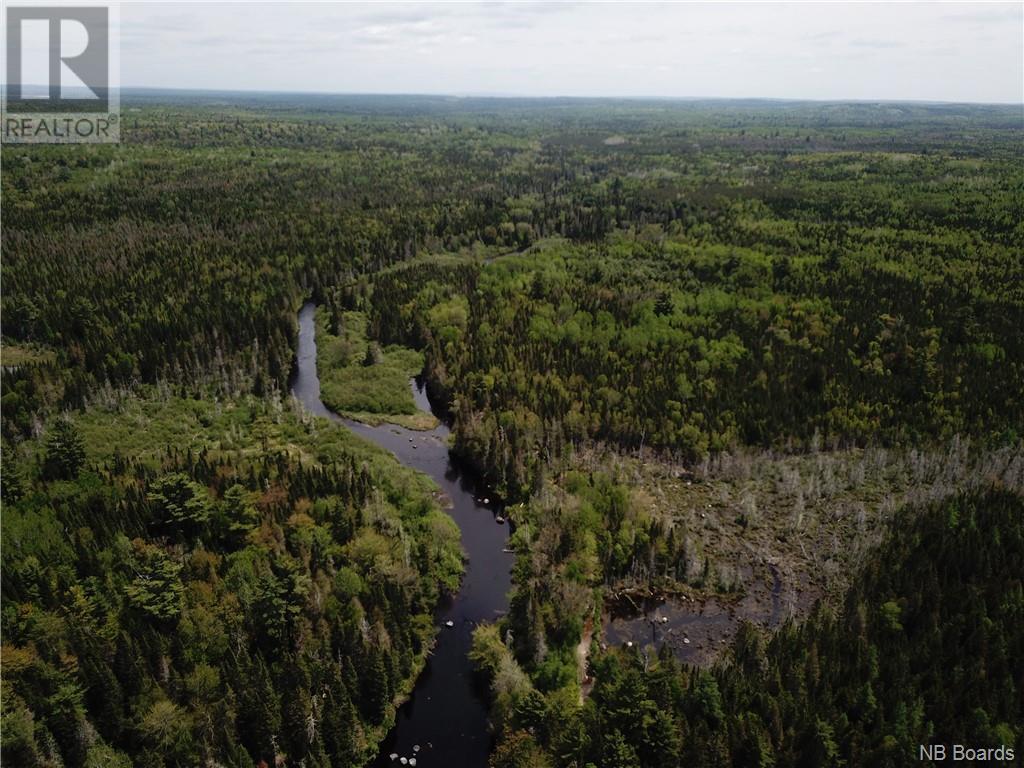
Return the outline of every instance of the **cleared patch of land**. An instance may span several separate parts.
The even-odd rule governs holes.
[[[6,368],[14,368],[22,366],[56,361],[56,355],[54,351],[41,346],[29,344],[19,344],[4,342],[0,350],[0,365]]]

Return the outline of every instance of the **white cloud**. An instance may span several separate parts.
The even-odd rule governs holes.
[[[1024,97],[1024,5],[1012,3],[687,3],[683,4],[493,3],[290,3],[208,4],[125,3],[122,7],[122,83],[139,86],[346,92],[699,97],[783,97],[829,99],[902,99],[1020,103]],[[652,78],[650,73],[670,71],[679,76]]]

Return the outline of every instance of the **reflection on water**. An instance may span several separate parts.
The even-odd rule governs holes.
[[[505,552],[509,529],[495,520],[502,511],[498,502],[485,504],[482,500],[495,495],[479,483],[473,472],[448,454],[449,428],[443,424],[425,433],[393,425],[370,426],[338,417],[322,404],[316,367],[315,306],[307,302],[300,311],[297,363],[291,392],[312,414],[332,419],[393,453],[401,463],[430,475],[451,502],[447,510],[460,528],[467,564],[459,594],[443,602],[437,611],[438,640],[409,700],[399,710],[395,725],[383,744],[374,766],[400,765],[390,755],[416,759],[417,768],[436,766],[473,768],[486,766],[491,744],[483,692],[478,690],[468,657],[472,629],[481,621],[492,621],[507,611],[512,555]],[[416,405],[427,412],[432,410],[423,384],[411,382]]]
[[[742,620],[747,620],[774,629],[779,625],[782,614],[781,607],[782,580],[778,569],[773,565],[768,565],[773,580],[769,590],[765,584],[756,585],[753,593],[734,603],[715,599],[697,600],[686,598],[648,598],[638,601],[623,597],[613,605],[605,621],[604,632],[605,642],[610,645],[623,645],[652,653],[666,644],[679,660],[691,664],[705,664],[711,661],[730,645]]]
[[[679,660],[697,664],[710,654],[716,653],[715,646],[725,646],[733,637],[736,621],[731,608],[714,601],[701,604],[690,601],[677,603],[664,600],[649,599],[638,605],[639,611],[630,611],[623,605],[609,616],[605,629],[606,642],[611,645],[628,644],[641,650],[655,651],[664,644],[669,646]]]

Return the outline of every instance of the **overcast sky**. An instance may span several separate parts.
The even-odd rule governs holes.
[[[556,96],[761,97],[828,99],[892,99],[1022,103],[1024,94],[1024,3],[719,3],[684,4],[430,3],[335,3],[200,4],[128,3],[121,4],[121,83],[126,86],[338,92]]]

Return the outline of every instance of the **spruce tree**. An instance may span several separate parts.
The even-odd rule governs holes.
[[[49,477],[55,479],[74,479],[78,474],[85,460],[85,452],[83,442],[79,431],[70,419],[66,417],[62,417],[55,422],[47,443],[44,464],[45,474]]]

